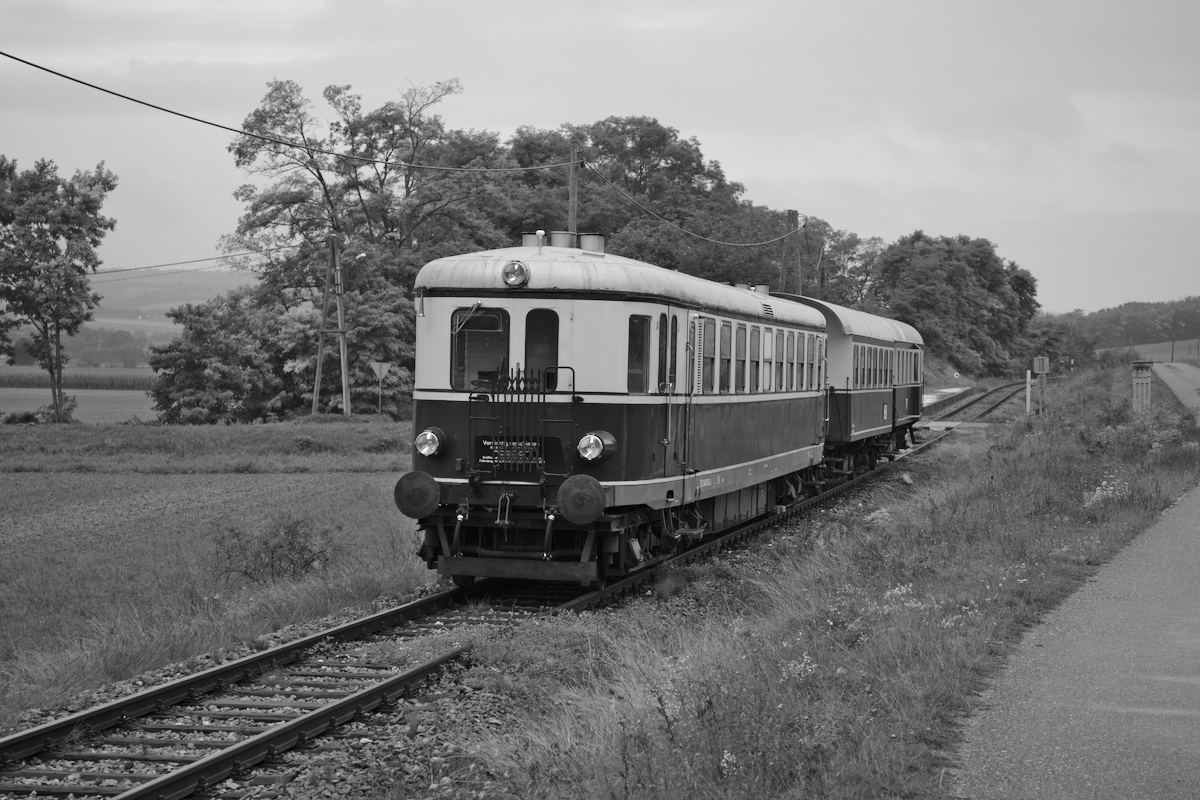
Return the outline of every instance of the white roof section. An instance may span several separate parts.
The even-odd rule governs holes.
[[[415,289],[469,295],[474,291],[518,297],[529,293],[548,293],[640,295],[742,316],[765,318],[822,330],[826,328],[825,318],[819,311],[791,301],[748,289],[726,285],[616,255],[567,247],[542,246],[538,247],[513,247],[440,258],[425,265],[416,276]],[[515,289],[506,287],[501,276],[503,266],[513,260],[523,262],[529,269],[530,276],[526,286]]]
[[[920,346],[924,345],[923,339],[918,331],[909,324],[816,299],[786,294],[787,298],[819,310],[823,313],[831,330],[837,325],[845,335],[868,337],[885,341],[897,342]]]

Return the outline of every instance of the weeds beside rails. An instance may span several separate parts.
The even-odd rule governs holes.
[[[458,774],[458,796],[578,797],[582,798],[949,797],[949,781],[942,782],[959,724],[985,677],[997,671],[1021,632],[1061,601],[1194,483],[1200,475],[1200,437],[1194,421],[1159,384],[1152,414],[1140,418],[1129,409],[1128,368],[1079,375],[1047,392],[1047,413],[983,431],[964,431],[903,466],[914,485],[891,477],[833,510],[820,511],[758,546],[675,572],[624,611],[557,618],[477,645],[498,691],[515,694],[521,717],[477,744],[479,759]]]

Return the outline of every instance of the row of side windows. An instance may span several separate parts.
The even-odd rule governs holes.
[[[695,377],[699,384],[699,392],[706,394],[729,393],[757,393],[816,390],[824,385],[824,354],[825,338],[815,333],[733,322],[701,316],[697,333],[700,359]]]
[[[852,379],[852,388],[889,388],[894,384],[902,384],[920,383],[921,371],[921,350],[903,350],[897,351],[888,347],[860,344],[855,344],[853,350]]]
[[[902,385],[919,383],[923,382],[922,367],[922,350],[899,350],[897,354],[897,383]]]

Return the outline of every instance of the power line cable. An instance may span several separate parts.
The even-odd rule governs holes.
[[[0,50],[0,55],[55,76],[139,105],[241,136],[246,136],[266,142],[292,148],[297,148],[324,155],[368,163],[426,170],[443,171],[492,173],[497,172],[522,172],[554,169],[581,162],[568,162],[526,167],[454,167],[416,164],[402,161],[391,161],[335,152],[311,147],[294,142],[261,135],[234,128],[170,109],[120,93],[88,82],[21,58]]]
[[[303,245],[286,245],[261,251],[249,251],[205,258],[173,262],[140,267],[112,269],[97,271],[94,275],[103,275],[163,268],[167,267],[180,266],[224,259],[255,255],[261,255],[286,249],[296,248]]]
[[[190,269],[173,270],[162,273],[158,275],[135,275],[105,280],[90,280],[91,285],[96,285],[155,277],[172,277],[178,275],[210,270],[219,269],[222,265],[209,265]],[[120,270],[93,272],[93,277],[102,277],[109,272],[120,272]]]
[[[235,134],[286,147],[302,149],[315,153],[367,163],[440,171],[493,173],[498,172],[524,172],[554,169],[566,166],[579,165],[589,170],[633,205],[649,215],[686,235],[717,245],[737,247],[758,247],[778,242],[798,232],[800,227],[773,239],[751,243],[739,243],[716,240],[690,231],[666,219],[641,203],[606,178],[594,167],[583,159],[529,167],[453,167],[415,164],[401,161],[390,161],[334,152],[237,129],[150,103],[88,82],[35,63],[0,50],[0,55],[28,66],[106,94],[165,113]],[[806,221],[808,215],[800,214]]]

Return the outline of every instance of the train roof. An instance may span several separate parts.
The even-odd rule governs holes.
[[[772,319],[822,330],[826,328],[825,318],[818,310],[761,292],[719,283],[621,256],[571,247],[543,246],[521,246],[444,257],[427,263],[416,276],[415,287],[431,295],[452,292],[520,295],[528,292],[609,294],[652,301],[671,300],[683,305],[743,316]],[[510,261],[520,261],[529,268],[529,282],[519,290],[506,287],[501,276],[502,267]]]
[[[842,333],[853,336],[862,336],[887,341],[903,343],[918,346],[924,346],[923,339],[918,331],[909,324],[820,300],[796,295],[775,295],[809,306],[822,312],[826,318],[828,325],[832,328],[835,322],[840,326]]]

